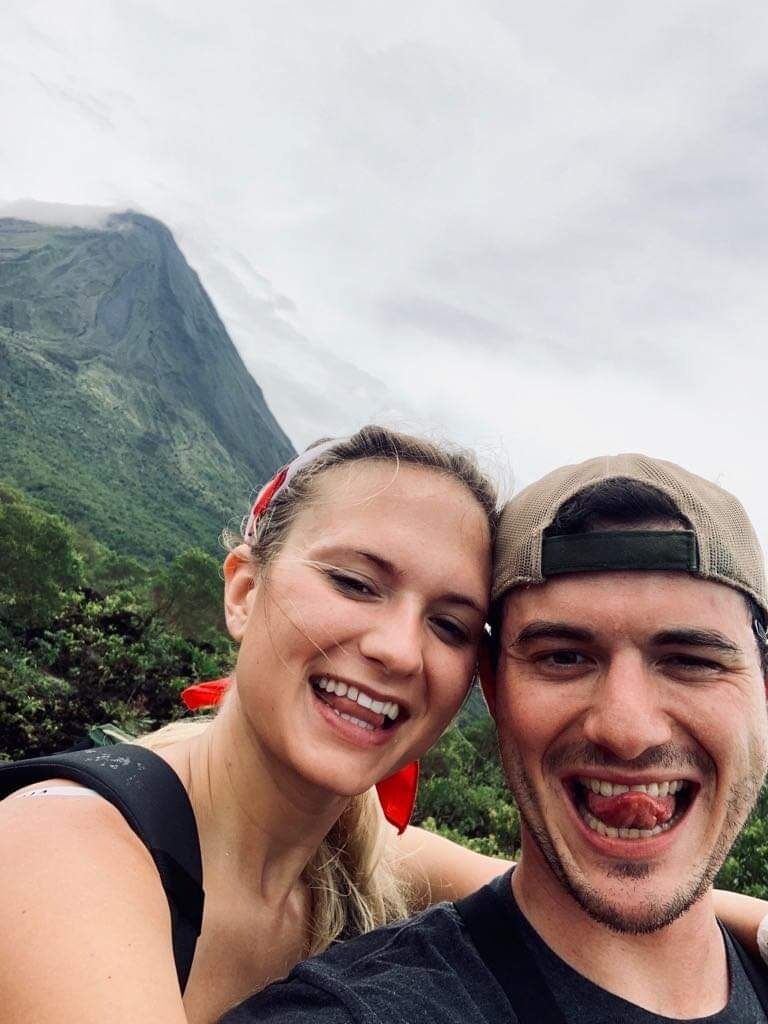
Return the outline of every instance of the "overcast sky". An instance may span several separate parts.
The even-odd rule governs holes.
[[[202,278],[250,369],[296,446],[379,419],[474,445],[506,482],[525,483],[555,466],[605,452],[639,450],[681,462],[740,494],[768,543],[765,325],[768,317],[768,4],[756,2],[590,0],[586,2],[295,0],[5,0],[0,8],[0,198],[139,209],[165,221]]]

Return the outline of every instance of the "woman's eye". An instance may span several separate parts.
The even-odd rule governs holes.
[[[454,620],[441,617],[432,619],[433,627],[438,634],[449,643],[457,646],[471,642],[471,634],[467,628]]]
[[[371,597],[376,596],[376,592],[370,584],[356,577],[340,572],[328,572],[329,577],[336,588],[344,593],[361,597]]]

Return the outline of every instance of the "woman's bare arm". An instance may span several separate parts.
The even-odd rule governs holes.
[[[742,944],[752,953],[758,954],[757,937],[757,932],[760,922],[768,913],[768,902],[741,894],[723,890],[715,890],[715,907],[717,915],[728,927]]]
[[[103,799],[10,798],[0,803],[0,1021],[45,1024],[86,1024],[187,1023],[174,966],[168,905],[152,858],[119,813]]]
[[[440,901],[457,899],[472,892],[509,868],[512,862],[479,854],[438,835],[417,827],[409,827],[402,836],[392,836],[391,847],[395,871],[412,890],[417,909]]]

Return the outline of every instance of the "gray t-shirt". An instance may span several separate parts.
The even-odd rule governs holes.
[[[323,955],[298,965],[287,978],[251,998],[224,1016],[222,1024],[395,1024],[521,1024],[508,999],[518,982],[496,964],[494,970],[485,962],[453,904],[442,903],[407,921],[398,923],[335,946]],[[642,1009],[598,987],[557,957],[524,918],[512,895],[509,872],[485,887],[494,902],[494,921],[487,924],[490,929],[506,922],[511,939],[510,958],[515,955],[514,943],[523,940],[565,1020],[570,1024],[670,1024],[670,1020]],[[727,1006],[719,1013],[688,1024],[768,1024],[766,1017],[731,942],[725,937],[732,993]]]

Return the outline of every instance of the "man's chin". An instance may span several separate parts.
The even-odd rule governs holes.
[[[593,871],[581,869],[564,850],[560,850],[548,832],[529,818],[526,822],[526,831],[561,886],[593,920],[618,933],[630,935],[650,934],[667,927],[684,914],[710,890],[715,875],[723,858],[718,855],[692,869],[683,886],[665,885],[658,864],[645,860],[616,860]]]
[[[619,892],[603,891],[584,882],[572,879],[566,875],[568,892],[592,919],[615,932],[627,935],[651,934],[667,927],[683,915],[704,896],[711,886],[711,879],[707,877],[694,881],[686,888],[681,888],[666,896],[653,892],[652,881],[647,887],[639,884],[653,876],[648,865],[635,862],[619,862],[611,869],[610,876],[619,883],[624,883]],[[633,898],[632,887],[638,890]]]

